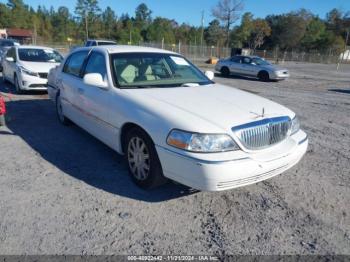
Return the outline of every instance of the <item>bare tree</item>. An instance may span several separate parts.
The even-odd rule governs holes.
[[[212,9],[212,15],[218,19],[225,25],[227,37],[227,47],[229,47],[230,33],[231,26],[239,19],[240,15],[240,13],[243,9],[243,0],[219,0],[219,1],[216,6]]]

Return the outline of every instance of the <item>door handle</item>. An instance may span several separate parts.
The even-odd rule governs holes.
[[[84,92],[85,91],[81,88],[78,88],[78,93],[83,94]]]

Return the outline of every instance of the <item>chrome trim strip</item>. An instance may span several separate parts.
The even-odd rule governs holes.
[[[267,118],[237,126],[231,128],[232,131],[237,137],[241,143],[246,149],[253,150],[258,150],[266,148],[281,142],[290,134],[290,130],[292,122],[291,118],[287,116],[283,116],[281,117]]]
[[[298,145],[301,145],[302,144],[308,140],[308,135],[306,135],[305,138],[298,142]]]
[[[244,129],[251,128],[259,126],[264,125],[271,123],[275,123],[282,122],[291,121],[291,118],[287,116],[284,116],[280,117],[268,118],[252,122],[248,123],[233,127],[232,128],[231,130],[234,132],[237,131]]]
[[[205,160],[196,158],[191,156],[187,156],[180,153],[167,148],[163,146],[158,145],[156,144],[155,146],[165,150],[169,152],[169,153],[176,154],[176,155],[185,159],[195,161],[202,164],[220,164],[230,162],[239,161],[249,159],[249,157],[245,157],[236,159],[226,160],[221,160],[217,161],[213,160],[214,161],[209,160]]]
[[[65,101],[71,105],[74,108],[83,114],[93,119],[97,122],[113,128],[117,130],[121,129],[120,128],[115,126],[112,124],[103,120],[100,118],[86,111],[80,107],[72,103],[67,99],[63,97],[60,98]]]

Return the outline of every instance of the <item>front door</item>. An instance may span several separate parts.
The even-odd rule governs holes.
[[[118,136],[118,127],[116,121],[119,118],[114,114],[118,114],[112,109],[115,108],[119,105],[116,105],[117,101],[115,93],[111,92],[112,87],[102,88],[86,84],[81,80],[80,84],[77,85],[78,91],[78,95],[77,97],[78,103],[84,113],[84,128],[96,137],[111,147],[117,149]],[[96,51],[92,51],[88,58],[84,71],[82,75],[84,78],[84,75],[94,73],[100,74],[106,83],[108,83],[108,79],[106,58],[103,53]]]

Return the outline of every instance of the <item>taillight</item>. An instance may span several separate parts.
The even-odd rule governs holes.
[[[1,95],[0,98],[0,115],[4,115],[6,112],[5,100],[4,99]]]

